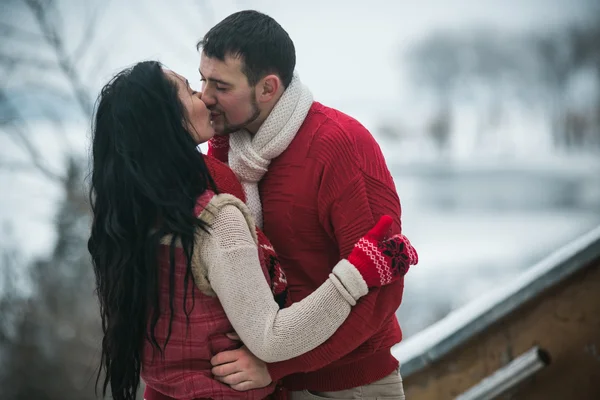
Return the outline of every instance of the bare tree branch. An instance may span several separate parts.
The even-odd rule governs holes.
[[[32,80],[22,80],[22,84],[18,86],[23,93],[20,98],[32,96],[39,94],[41,92],[47,93],[51,93],[53,99],[59,100],[65,102],[73,102],[72,94],[65,91],[65,88],[61,88],[51,83],[47,83],[39,84],[39,82]],[[1,86],[0,84],[0,89],[6,89],[7,85]],[[15,95],[10,98],[15,100]]]
[[[29,10],[40,33],[33,33],[33,31],[15,27],[5,22],[0,22],[0,31],[12,36],[18,36],[31,41],[35,40],[46,42],[57,60],[53,61],[39,60],[26,54],[0,53],[0,64],[4,76],[0,85],[0,102],[3,106],[2,120],[0,124],[9,138],[23,150],[32,164],[32,168],[38,171],[51,180],[62,182],[65,178],[47,166],[42,157],[40,152],[28,136],[23,124],[23,118],[20,114],[18,109],[12,105],[15,98],[10,95],[2,88],[12,81],[11,76],[18,72],[22,72],[24,67],[46,71],[59,70],[65,77],[68,89],[71,94],[67,95],[63,93],[63,89],[43,84],[47,92],[57,99],[61,98],[68,102],[75,100],[85,119],[91,118],[93,110],[93,102],[76,66],[76,58],[83,56],[83,49],[89,46],[90,39],[95,34],[101,8],[97,7],[90,13],[90,19],[86,26],[82,41],[73,56],[69,56],[64,35],[61,29],[63,20],[54,0],[18,0]],[[52,108],[50,103],[45,108],[43,104],[41,110],[56,127],[55,131],[59,139],[63,141],[63,148],[70,150],[69,142],[64,133],[65,130],[57,110]],[[27,90],[27,84],[21,79],[18,86],[19,92],[26,96],[40,91],[39,82],[33,82],[33,91]],[[3,166],[12,170],[20,169],[24,171],[24,167],[12,164]]]
[[[33,166],[40,172],[49,179],[56,182],[63,182],[65,178],[53,171],[43,163],[43,159],[36,147],[27,136],[22,127],[18,125],[18,118],[15,118],[7,123],[3,128],[11,135],[9,135],[25,152],[29,158]],[[10,101],[3,90],[0,90],[0,102],[10,109],[10,114],[18,116],[18,111],[11,107]]]
[[[45,106],[44,112],[50,122],[51,121],[56,128],[52,130],[55,136],[61,143],[67,154],[72,154],[73,148],[66,134],[64,133],[66,130],[62,119],[55,110],[52,110]]]
[[[41,173],[47,178],[53,181],[57,182],[61,182],[65,179],[57,173],[53,171],[42,162],[42,158],[37,149],[28,138],[22,129],[17,125],[13,124],[12,128],[13,137],[20,142],[22,147],[28,155],[34,168],[38,170]]]
[[[88,58],[87,62],[94,67],[90,71],[91,74],[97,74],[97,71],[105,70],[106,65],[109,61],[108,57],[105,55],[111,53],[107,47],[111,46],[111,43],[114,43],[111,37],[107,37],[107,45],[102,45],[96,44],[94,54]],[[118,32],[114,32],[114,37],[118,36]],[[89,77],[85,76],[83,77],[87,79]]]
[[[43,60],[35,58],[20,56],[4,54],[0,53],[0,63],[9,64],[17,64],[22,67],[27,67],[45,70],[53,69],[57,69],[56,63],[52,61]]]
[[[36,173],[40,170],[28,162],[12,161],[0,161],[0,170],[4,171],[15,172],[19,172]]]
[[[101,3],[97,3],[96,7],[92,11],[86,23],[86,27],[81,40],[71,57],[73,64],[77,64],[85,55],[85,53],[90,47],[90,45],[98,31],[97,27],[109,5],[110,0],[106,0]]]
[[[7,117],[5,125],[0,121],[0,131],[10,143],[0,157],[0,172],[41,173],[61,191],[61,200],[54,219],[56,241],[51,254],[37,259],[29,265],[24,265],[25,259],[9,271],[23,271],[30,280],[31,297],[11,299],[8,295],[18,292],[0,293],[0,350],[3,366],[0,372],[1,398],[55,398],[79,400],[95,399],[93,388],[93,366],[98,365],[96,348],[101,339],[96,303],[92,295],[94,278],[85,244],[89,232],[90,210],[82,183],[85,167],[75,152],[68,152],[66,162],[54,168],[42,147],[37,147],[37,136],[30,135],[29,110],[46,112],[50,117],[43,119],[44,129],[50,120],[58,126],[50,129],[60,137],[67,139],[62,124],[69,124],[64,108],[56,107],[54,93],[68,92],[70,105],[76,100],[79,104],[67,111],[80,111],[86,119],[91,116],[92,102],[87,90],[82,70],[99,50],[95,45],[89,52],[73,49],[90,43],[74,41],[66,35],[70,31],[63,29],[60,11],[53,0],[7,0],[21,8],[15,11],[29,13],[35,18],[26,18],[31,31],[41,31],[35,47],[23,42],[26,46],[18,47],[4,41],[0,44],[0,52],[10,55],[0,61],[0,119]],[[43,45],[45,53],[52,52],[48,57],[56,58],[55,67],[44,76],[28,65]],[[30,90],[29,85],[42,89],[46,99],[37,100],[31,107],[26,103],[30,96],[38,96],[39,90]],[[9,259],[3,256],[2,249],[11,245],[0,237],[0,264]],[[64,15],[65,28],[70,28],[71,16],[81,17],[80,13],[75,15],[70,12]],[[93,35],[93,29],[77,26],[86,36]],[[11,158],[8,153],[13,147],[18,154]],[[46,82],[56,86],[48,88]]]
[[[58,33],[56,28],[49,20],[47,10],[50,3],[48,1],[36,0],[24,0],[27,5],[33,14],[47,42],[52,48],[56,55],[60,69],[67,77],[73,91],[78,104],[81,110],[86,117],[91,117],[93,110],[93,104],[88,95],[88,90],[82,82],[73,62],[68,55],[62,38]]]
[[[37,42],[43,39],[41,35],[37,33],[32,32],[19,28],[12,26],[3,22],[0,22],[0,33],[4,38],[5,41],[8,36],[14,39],[32,42]]]
[[[5,72],[4,70],[5,75],[1,81],[0,79],[0,82],[2,82],[6,84],[0,87],[1,88],[5,87],[6,85],[9,81],[14,72],[15,72],[17,64],[16,62],[9,61],[5,61],[3,66],[5,70]]]

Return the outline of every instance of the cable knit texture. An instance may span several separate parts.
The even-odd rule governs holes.
[[[288,308],[281,309],[275,301],[259,259],[258,244],[255,227],[247,207],[238,199],[228,194],[215,195],[208,190],[197,201],[196,214],[210,224],[209,232],[197,229],[194,252],[192,256],[192,270],[196,287],[192,289],[196,298],[188,297],[189,327],[183,309],[183,287],[186,265],[179,243],[176,242],[175,291],[174,323],[169,345],[165,349],[162,357],[157,355],[148,341],[144,343],[142,378],[152,390],[147,390],[147,398],[151,397],[153,391],[175,398],[211,397],[216,399],[239,398],[254,398],[258,394],[264,395],[266,391],[236,392],[211,378],[209,357],[232,345],[232,341],[222,336],[226,332],[236,331],[244,343],[257,357],[269,362],[281,361],[297,356],[313,349],[330,337],[349,315],[351,306],[369,291],[361,275],[352,267],[340,267],[310,296]],[[168,305],[169,281],[169,246],[173,236],[168,235],[163,238],[160,251],[161,279],[161,304]],[[166,339],[168,314],[162,312],[156,332],[160,344]]]
[[[293,79],[265,121],[254,136],[244,130],[236,132],[230,135],[229,164],[240,180],[246,195],[246,202],[258,227],[262,228],[263,223],[261,202],[257,185],[267,171],[271,160],[279,156],[289,145],[304,121],[307,114],[313,102],[313,96],[307,87],[303,85],[296,73]]]
[[[281,264],[287,276],[288,288],[292,301],[297,301],[309,295],[326,278],[336,262],[350,253],[357,240],[369,230],[380,216],[387,214],[395,217],[391,234],[401,234],[400,204],[394,183],[379,147],[370,133],[354,119],[336,110],[315,102],[294,139],[283,153],[274,160],[259,185],[262,202],[264,230],[277,250]],[[391,285],[372,291],[357,304],[348,318],[336,333],[321,346],[295,359],[267,365],[274,381],[284,377],[284,386],[290,390],[337,391],[371,383],[387,376],[398,366],[398,362],[390,353],[390,348],[403,338],[395,313],[402,300],[404,280],[400,279]],[[218,146],[209,142],[209,153],[227,163],[223,149],[227,144],[222,137]]]
[[[349,255],[357,241],[371,229],[382,215],[391,215],[394,220],[390,235],[401,234],[400,215],[400,203],[392,177],[387,167],[380,148],[372,136],[358,121],[336,110],[315,102],[294,139],[285,151],[271,163],[259,186],[261,196],[264,221],[264,231],[276,249],[282,266],[287,276],[288,288],[292,301],[299,301],[312,293],[329,275],[339,260]],[[398,367],[398,362],[390,353],[390,348],[401,340],[402,335],[395,313],[401,303],[404,279],[400,279],[390,285],[372,290],[358,302],[345,322],[324,344],[297,358],[267,365],[274,381],[284,376],[284,386],[290,390],[336,391],[372,383],[387,376]]]
[[[282,308],[292,305],[287,288],[287,280],[274,249],[271,243],[261,229],[256,228],[256,233],[258,240],[260,256],[267,270],[271,282],[271,286],[275,299]],[[207,167],[217,186],[219,193],[228,193],[241,200],[245,203],[246,199],[242,186],[235,174],[226,164],[218,160],[216,156],[211,156],[203,155]],[[221,136],[221,145],[220,149],[225,150],[221,156],[227,159],[227,153],[229,148],[228,141],[228,136]],[[213,155],[216,154],[213,150]]]
[[[246,208],[241,202],[237,203],[222,200],[223,195],[219,195],[214,198],[220,208],[212,223],[212,234],[201,233],[202,239],[198,251],[200,264],[205,266],[208,279],[213,289],[217,294],[224,309],[235,330],[251,352],[264,361],[273,362],[289,359],[309,351],[325,341],[342,323],[350,312],[350,306],[356,304],[356,300],[367,293],[367,287],[360,274],[340,269],[336,270],[335,279],[342,283],[341,287],[333,283],[331,276],[314,292],[302,301],[286,309],[280,309],[264,277],[256,266],[259,262],[255,238],[250,233]],[[356,299],[345,287],[358,287],[362,289],[355,293]]]

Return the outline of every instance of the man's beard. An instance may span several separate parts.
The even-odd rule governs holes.
[[[229,134],[246,128],[250,124],[257,120],[260,115],[260,111],[254,93],[252,93],[251,98],[251,116],[242,123],[238,124],[230,124],[227,118],[225,113],[221,113],[223,120],[223,131],[218,133],[221,135]]]

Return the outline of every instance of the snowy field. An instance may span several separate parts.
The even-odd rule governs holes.
[[[434,164],[421,165],[393,163],[394,150],[387,148],[386,155],[400,195],[403,208],[403,229],[420,254],[419,264],[411,269],[406,277],[404,300],[397,314],[406,337],[410,336],[458,308],[478,298],[498,286],[509,282],[552,252],[600,225],[600,157],[576,158],[559,157],[533,161],[505,163],[489,161],[454,165]]]

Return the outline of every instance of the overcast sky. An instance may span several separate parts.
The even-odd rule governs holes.
[[[81,2],[74,0],[62,0],[66,33],[71,46],[79,40],[86,23],[85,12],[94,4],[100,4],[94,13],[100,16],[96,38],[90,44],[84,76],[86,83],[96,92],[117,70],[144,59],[157,59],[188,78],[192,84],[199,83],[198,67],[199,57],[194,44],[210,27],[231,13],[243,9],[256,9],[272,16],[286,29],[294,41],[297,49],[297,69],[303,81],[309,85],[318,101],[351,113],[387,114],[415,98],[417,89],[408,85],[402,70],[402,53],[421,38],[436,31],[465,30],[483,27],[515,32],[548,29],[583,18],[587,12],[584,4],[594,0],[420,0],[416,1],[398,0],[307,0],[301,1],[243,0],[174,0],[170,2],[155,0],[118,0]],[[27,27],[27,12],[19,14],[16,10],[24,7],[18,0],[7,0],[4,12],[10,22]],[[37,56],[44,57],[44,50],[33,50]]]
[[[236,1],[219,0],[208,2],[174,1],[167,7],[158,2],[153,6],[138,7],[134,4],[150,4],[146,2],[134,2],[126,7],[117,1],[112,1],[110,10],[104,17],[107,22],[119,15],[128,21],[115,22],[123,32],[116,53],[111,55],[111,65],[118,66],[131,63],[143,58],[157,58],[189,78],[190,82],[198,82],[197,68],[199,59],[194,47],[196,41],[206,31],[208,26],[241,9],[256,9],[270,15],[280,22],[294,40],[297,51],[297,68],[301,77],[311,88],[317,99],[329,105],[352,110],[363,107],[374,112],[392,109],[409,91],[401,72],[401,53],[420,38],[438,30],[458,30],[476,27],[487,27],[513,31],[536,30],[550,28],[585,16],[584,0],[567,1],[561,0],[423,0],[416,1],[391,0],[318,0],[292,1],[258,0]]]

